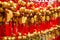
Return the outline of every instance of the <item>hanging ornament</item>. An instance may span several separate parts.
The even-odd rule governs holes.
[[[13,16],[13,12],[11,10],[7,9],[4,10],[6,10],[6,14],[7,18],[6,17],[6,22],[9,22]],[[11,15],[11,16],[10,17],[10,15]]]
[[[5,23],[6,32],[5,33],[6,36],[9,36],[9,23]]]

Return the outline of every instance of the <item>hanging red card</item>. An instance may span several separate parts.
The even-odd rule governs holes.
[[[29,27],[30,34],[31,32],[32,34],[35,30],[34,24],[31,24]]]
[[[24,35],[28,34],[28,32],[29,30],[27,25],[22,25],[22,27],[23,27],[21,32],[23,36]]]

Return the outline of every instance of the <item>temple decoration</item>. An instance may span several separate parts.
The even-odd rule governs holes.
[[[9,0],[4,1],[6,0],[1,0],[0,3],[0,39],[3,40],[52,40],[56,38],[54,37],[60,36],[60,30],[59,32],[60,28],[60,7],[59,0],[58,1],[50,0],[52,1],[42,0],[44,1],[40,0],[41,1],[35,0],[36,1],[32,0],[31,2],[31,0],[28,2],[27,0],[21,1],[23,0],[16,0],[12,1],[14,0],[7,1]]]

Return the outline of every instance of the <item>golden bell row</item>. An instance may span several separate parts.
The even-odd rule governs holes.
[[[57,19],[55,18],[60,17],[60,7],[54,8],[52,10],[52,8],[48,10],[39,10],[41,11],[35,10],[36,11],[32,10],[25,9],[22,7],[21,6],[20,10],[19,10],[15,12],[9,9],[4,8],[6,9],[2,8],[0,8],[1,11],[4,10],[3,12],[0,12],[0,23],[2,21],[9,22],[13,17],[13,20],[16,22],[19,18],[20,21],[19,22],[25,23],[27,21],[28,23],[30,19],[31,21],[29,22],[33,23],[37,21],[48,21],[52,18]]]
[[[21,33],[17,33],[20,35],[16,36],[5,36],[1,39],[6,40],[17,40],[15,39],[19,40],[23,40],[22,39],[24,40],[29,39],[27,40],[33,39],[31,40],[35,39],[36,40],[37,36],[39,40],[40,39],[41,40],[41,36],[42,38],[43,36],[42,40],[44,37],[46,40],[51,39],[56,39],[54,38],[60,35],[60,31],[58,30],[60,30],[60,26],[56,26],[58,27],[52,28],[50,29],[45,31],[39,32],[35,32],[31,34],[29,33],[26,35],[21,36]]]
[[[16,23],[17,17],[22,23],[25,23],[27,21],[28,18],[28,21],[31,20],[32,23],[34,23],[34,21],[40,21],[41,20],[41,21],[45,21],[45,19],[48,21],[48,20],[50,20],[50,17],[57,18],[57,17],[60,17],[60,7],[55,7],[55,8],[51,7],[51,5],[48,5],[48,7],[43,9],[43,10],[40,9],[41,7],[38,8],[35,8],[34,6],[32,6],[32,9],[26,9],[26,5],[28,6],[30,6],[30,5],[34,5],[34,3],[32,2],[26,4],[25,6],[21,7],[21,8],[19,8],[19,10],[16,11],[16,7],[19,4],[20,6],[21,4],[19,4],[20,3],[22,2],[22,5],[23,3],[25,4],[24,1],[19,1],[19,3],[18,4],[11,1],[8,2],[0,2],[0,14],[1,15],[0,18],[1,20],[0,21],[1,22],[4,21],[4,22],[9,22],[11,20],[12,17],[13,19]],[[47,9],[48,8],[48,10]],[[25,19],[23,20],[23,19]],[[51,7],[51,8],[50,7]],[[15,20],[16,19],[16,20]],[[38,19],[38,20],[37,19]]]

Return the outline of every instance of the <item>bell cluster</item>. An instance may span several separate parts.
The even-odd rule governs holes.
[[[59,10],[60,10],[59,8],[51,8],[48,10],[40,10],[36,8],[37,9],[31,10],[30,10],[22,8],[23,9],[19,8],[21,9],[16,13],[14,13],[14,15],[13,19],[15,20],[16,19],[15,23],[17,20],[17,19],[21,19],[17,21],[21,22],[22,24],[26,23],[29,24],[33,23],[37,23],[38,21],[38,23],[43,22],[50,21],[52,17],[54,19],[55,19],[59,17],[60,15],[59,16],[60,12]]]
[[[41,22],[41,21],[49,21],[51,18],[54,18],[54,19],[60,16],[60,7],[55,7],[55,8],[51,7],[49,4],[47,8],[44,8],[44,9],[40,7],[39,8],[36,8],[34,7],[34,3],[32,2],[25,3],[24,1],[18,1],[18,4],[15,3],[13,1],[9,1],[9,2],[0,2],[0,18],[1,19],[0,22],[9,22],[11,20],[13,20],[16,23],[16,21],[19,21],[20,23],[28,23],[29,24],[29,23],[36,23],[36,22]],[[18,9],[17,6],[19,4],[21,7],[19,8],[19,10],[17,10]],[[28,7],[31,6],[31,9],[27,9],[26,6]],[[18,18],[19,20],[17,20]],[[43,9],[43,10],[42,10]]]

